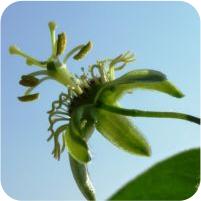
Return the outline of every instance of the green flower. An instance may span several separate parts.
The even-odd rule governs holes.
[[[115,78],[115,71],[121,70],[129,63],[135,60],[134,55],[129,52],[120,55],[113,59],[98,60],[96,64],[90,65],[87,74],[82,67],[82,75],[78,76],[70,72],[67,67],[67,60],[72,57],[74,60],[78,61],[84,58],[92,48],[91,42],[77,46],[68,52],[61,61],[60,56],[62,56],[65,50],[67,42],[65,33],[60,33],[56,39],[55,32],[56,24],[50,21],[49,25],[52,48],[52,52],[48,59],[44,61],[40,61],[28,55],[15,46],[9,48],[10,53],[24,57],[28,65],[34,65],[43,69],[26,75],[22,75],[21,79],[19,83],[27,88],[24,95],[19,97],[19,101],[33,101],[39,97],[39,93],[31,93],[35,88],[46,80],[52,79],[67,87],[67,91],[60,94],[58,99],[52,103],[52,107],[49,112],[49,121],[50,125],[48,129],[51,133],[47,141],[54,140],[54,148],[52,152],[55,158],[59,160],[61,152],[66,148],[69,154],[69,158],[72,172],[78,186],[85,197],[89,200],[95,200],[95,191],[91,182],[87,169],[87,164],[91,159],[91,154],[87,143],[95,128],[113,144],[119,148],[133,154],[144,156],[151,156],[151,151],[150,146],[139,130],[133,125],[128,116],[141,117],[175,118],[190,121],[200,125],[200,119],[196,117],[182,113],[170,112],[145,111],[134,109],[126,109],[121,107],[118,102],[123,95],[137,89],[144,89],[153,90],[164,93],[177,98],[183,98],[183,93],[172,84],[162,72],[149,69],[134,70],[125,74],[119,78]],[[59,136],[62,136],[62,145],[60,145]]]

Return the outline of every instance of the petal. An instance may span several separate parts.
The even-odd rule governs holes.
[[[147,69],[143,70],[136,70],[132,71],[109,83],[102,87],[98,93],[96,97],[96,101],[98,100],[109,103],[113,103],[119,99],[123,94],[137,88],[154,90],[162,92],[178,98],[180,98],[184,96],[181,91],[176,88],[172,83],[168,81],[165,75],[158,71],[150,70]]]
[[[145,156],[149,156],[151,151],[150,150],[149,144],[147,143],[145,139],[142,135],[137,129],[138,128],[134,127],[127,117],[121,115],[115,114],[111,112],[105,111],[101,109],[97,109],[95,110],[96,114],[96,129],[113,144],[122,149],[133,154],[143,155]]]

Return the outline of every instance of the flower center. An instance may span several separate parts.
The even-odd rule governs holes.
[[[80,95],[76,96],[76,95],[71,98],[68,109],[69,115],[71,115],[74,110],[80,106],[87,104],[91,104],[93,103],[97,93],[102,85],[101,86],[101,82],[96,82],[101,80],[100,79],[100,78],[95,80],[93,79],[92,79],[88,81],[89,85],[88,87],[83,88],[83,93]]]

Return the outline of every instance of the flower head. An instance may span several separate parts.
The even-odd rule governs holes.
[[[88,200],[95,200],[95,192],[87,170],[87,164],[91,159],[91,154],[87,143],[95,128],[107,139],[116,146],[130,153],[145,156],[150,156],[151,152],[150,146],[139,130],[133,124],[127,116],[142,117],[175,118],[189,121],[200,124],[200,119],[196,117],[182,113],[170,112],[165,112],[145,111],[133,109],[126,109],[119,106],[118,100],[126,93],[138,88],[143,89],[153,90],[167,94],[177,98],[183,98],[183,93],[172,84],[162,72],[149,69],[134,70],[125,74],[119,78],[115,78],[115,72],[123,69],[129,63],[135,60],[134,55],[129,52],[121,54],[113,59],[98,60],[95,64],[89,65],[88,73],[82,68],[83,74],[78,76],[70,72],[66,63],[70,57],[77,61],[83,59],[89,52],[92,48],[92,43],[90,40],[88,43],[79,45],[67,52],[62,61],[60,57],[64,54],[67,43],[67,38],[65,33],[59,33],[57,39],[55,35],[56,24],[50,21],[49,26],[52,49],[51,54],[47,60],[41,61],[25,53],[15,46],[9,48],[10,53],[23,57],[28,65],[34,65],[43,69],[23,76],[19,82],[22,86],[28,87],[23,96],[18,97],[20,101],[26,102],[35,100],[39,97],[39,93],[31,93],[35,88],[43,82],[49,79],[52,79],[65,86],[67,90],[59,95],[59,99],[52,103],[52,108],[48,112],[50,125],[48,129],[50,131],[50,135],[47,140],[54,140],[54,147],[52,153],[56,159],[60,159],[61,152],[68,149],[70,163],[74,178],[83,194]],[[62,136],[62,146],[60,146],[60,136]]]

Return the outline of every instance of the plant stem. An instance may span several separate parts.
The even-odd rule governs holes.
[[[186,120],[197,124],[200,124],[200,118],[190,115],[182,113],[172,112],[163,112],[151,111],[147,111],[132,109],[126,109],[113,106],[110,106],[103,103],[100,103],[98,106],[99,108],[115,113],[122,115],[128,116],[139,117],[143,117],[160,118],[173,118]]]

